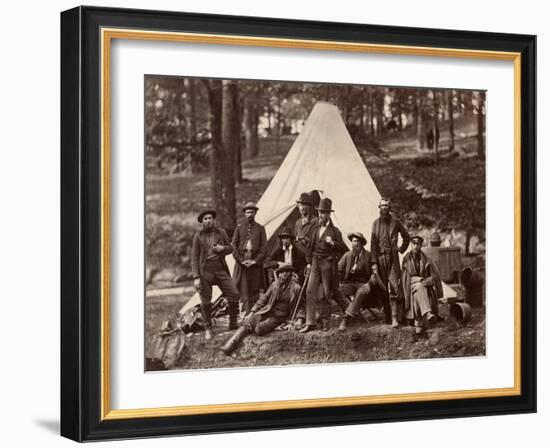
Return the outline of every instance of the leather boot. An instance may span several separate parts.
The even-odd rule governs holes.
[[[211,304],[209,303],[202,303],[201,306],[201,312],[205,327],[205,339],[209,341],[212,337],[211,324]]]
[[[229,302],[228,304],[229,320],[229,330],[236,330],[238,327],[238,320],[239,306],[238,302]]]
[[[350,316],[345,315],[342,320],[339,326],[338,330],[342,332],[346,331],[349,325],[349,322],[351,318]]]
[[[391,301],[390,299],[391,313],[392,323],[390,327],[395,328],[399,327],[398,314],[398,303],[397,301],[392,299]]]
[[[245,337],[248,331],[245,326],[241,326],[225,344],[222,349],[225,354],[229,356],[237,347],[240,343]]]

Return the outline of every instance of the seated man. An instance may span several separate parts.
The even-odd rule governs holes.
[[[279,235],[280,242],[266,259],[264,266],[267,269],[280,267],[284,264],[289,264],[293,266],[296,271],[293,275],[300,285],[303,285],[306,262],[305,256],[298,248],[295,243],[295,237],[291,230],[285,227],[281,231]],[[297,310],[295,327],[299,329],[303,325],[305,318],[305,299]]]
[[[249,333],[254,333],[260,336],[270,333],[282,323],[289,319],[300,293],[300,285],[291,277],[294,270],[293,266],[288,264],[284,264],[277,269],[277,279],[270,286],[267,291],[253,306],[250,313],[244,319],[240,327],[227,342],[222,349],[226,355],[230,355],[244,338]]]
[[[412,250],[404,256],[402,266],[402,282],[405,299],[405,318],[410,320],[414,319],[415,331],[417,335],[425,333],[425,322],[436,323],[438,319],[438,298],[443,297],[442,285],[438,268],[422,251],[423,238],[419,236],[414,236],[411,240]]]
[[[352,244],[352,250],[343,255],[338,264],[338,270],[341,281],[339,289],[340,294],[347,297],[352,296],[352,301],[345,310],[344,317],[339,326],[339,331],[345,331],[353,318],[359,315],[362,306],[368,305],[367,301],[377,300],[374,293],[381,283],[377,282],[376,274],[372,272],[372,267],[376,266],[376,262],[372,259],[371,253],[364,248],[367,243],[366,239],[361,232],[354,232],[347,235]]]

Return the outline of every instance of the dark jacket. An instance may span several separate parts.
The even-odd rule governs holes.
[[[318,223],[318,219],[315,215],[310,215],[307,223],[303,224],[300,216],[295,223],[295,227],[294,231],[296,238],[295,242],[298,249],[303,253],[304,257],[306,256],[309,243],[309,234],[313,226],[314,226]]]
[[[332,221],[330,221],[327,228],[322,236],[322,240],[319,240],[319,233],[321,226],[319,222],[313,226],[310,232],[308,250],[306,256],[306,260],[309,265],[312,261],[313,257],[329,260],[337,262],[344,253],[348,251],[348,248],[344,242],[340,230],[333,225]],[[334,242],[334,246],[325,242],[325,236],[331,236]]]
[[[409,234],[401,222],[396,218],[390,215],[389,226],[389,233],[391,245],[391,251],[394,258],[398,260],[398,252],[403,253],[407,250],[410,242],[410,236]],[[379,217],[374,222],[372,227],[371,242],[371,253],[376,261],[381,254],[380,239],[380,228],[382,219]],[[400,233],[403,241],[400,247],[398,247],[398,236]]]
[[[267,238],[265,228],[257,222],[253,222],[250,231],[250,239],[252,247],[252,258],[256,263],[257,265],[261,266],[266,256],[267,246]],[[245,246],[247,241],[247,222],[241,222],[235,229],[232,240],[233,252],[233,256],[238,263],[241,263],[244,259]]]
[[[402,266],[402,282],[405,300],[405,310],[409,310],[411,302],[411,277],[420,277],[428,282],[427,288],[430,298],[430,302],[435,314],[437,314],[437,299],[444,296],[438,267],[422,251],[420,255],[419,268],[417,271],[413,258],[413,253],[409,252],[404,256]]]
[[[304,254],[298,249],[297,245],[293,243],[291,251],[292,263],[298,274],[302,279],[304,270],[306,266],[306,259]],[[275,268],[278,266],[278,262],[284,262],[284,252],[281,243],[276,248],[266,259],[264,266],[266,268]]]
[[[364,272],[366,277],[365,282],[369,280],[372,273],[371,268],[372,264],[376,264],[376,260],[372,257],[370,252],[364,249],[362,249],[357,263],[358,271]],[[353,251],[349,251],[342,256],[338,264],[339,276],[342,282],[346,282],[349,278],[354,256]]]
[[[291,278],[288,283],[282,289],[280,282],[276,281],[272,283],[265,294],[259,298],[250,311],[255,314],[264,315],[269,314],[269,315],[283,319],[289,318],[299,296],[301,288],[299,284]]]
[[[201,230],[194,236],[192,245],[191,258],[191,262],[192,274],[194,279],[201,277],[203,272],[207,254],[206,238],[205,231]],[[229,270],[225,260],[225,256],[232,253],[233,249],[230,243],[227,233],[222,229],[214,227],[212,231],[216,234],[218,240],[215,240],[215,244],[223,245],[224,249],[218,256],[224,268],[229,275]]]

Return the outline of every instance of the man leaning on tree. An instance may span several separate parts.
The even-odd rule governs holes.
[[[205,337],[208,341],[212,337],[211,328],[211,316],[210,311],[212,295],[212,286],[217,285],[228,300],[229,322],[229,329],[237,328],[239,293],[231,277],[225,260],[225,256],[232,253],[233,249],[225,231],[216,226],[216,210],[205,210],[198,215],[198,220],[203,228],[194,236],[192,245],[191,258],[192,273],[194,281],[194,288],[200,294],[202,316],[205,323]]]

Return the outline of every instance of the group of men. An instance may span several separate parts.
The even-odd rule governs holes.
[[[302,193],[297,201],[300,214],[293,229],[283,228],[278,235],[279,243],[269,255],[265,228],[254,220],[259,207],[250,201],[242,208],[245,218],[236,228],[230,243],[226,232],[215,225],[216,210],[205,210],[197,217],[202,227],[193,240],[191,263],[195,288],[200,294],[202,315],[205,325],[205,339],[212,338],[210,308],[213,285],[217,285],[228,300],[229,329],[236,331],[222,349],[229,355],[248,333],[264,335],[288,320],[302,333],[329,329],[332,302],[336,302],[344,315],[338,329],[344,332],[355,321],[361,319],[361,309],[381,306],[384,311],[385,322],[395,328],[407,321],[415,325],[415,334],[423,334],[427,324],[435,323],[439,319],[437,301],[442,295],[442,286],[437,266],[422,251],[423,237],[416,235],[411,237],[401,222],[391,214],[389,199],[381,199],[379,205],[380,216],[372,223],[370,251],[366,249],[367,240],[361,232],[353,232],[347,235],[351,243],[351,250],[346,246],[341,232],[331,220],[332,202],[329,198],[322,198],[315,209],[313,197],[310,193]],[[275,279],[264,292],[264,270],[273,269]],[[224,257],[233,253],[235,267],[231,276]],[[411,243],[412,247],[400,263],[399,254],[405,253]],[[239,325],[239,302],[243,317]]]

